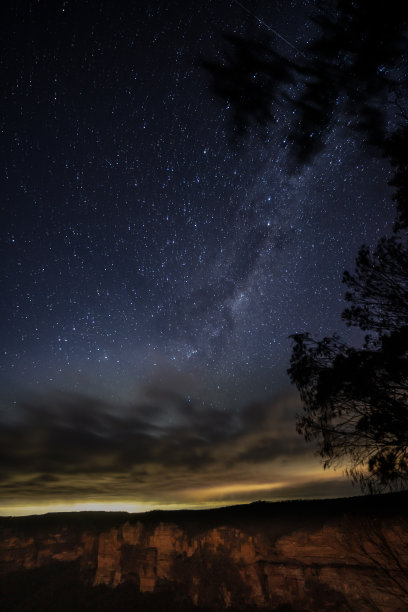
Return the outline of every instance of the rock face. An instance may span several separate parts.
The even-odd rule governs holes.
[[[7,572],[41,567],[53,562],[78,561],[81,578],[89,584],[115,587],[124,583],[133,583],[140,592],[154,592],[164,588],[172,590],[194,604],[215,609],[250,605],[270,609],[286,604],[300,610],[381,610],[391,612],[408,609],[408,524],[404,516],[375,519],[344,517],[312,527],[285,529],[286,533],[275,535],[262,523],[259,528],[244,529],[228,524],[193,530],[171,521],[144,521],[130,515],[129,520],[113,527],[99,530],[81,529],[69,525],[51,528],[45,533],[38,529],[31,536],[9,523],[3,530],[0,545],[0,572]]]

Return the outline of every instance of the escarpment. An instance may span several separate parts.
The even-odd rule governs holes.
[[[130,583],[138,593],[155,593],[166,590],[196,606],[214,609],[254,607],[272,610],[283,604],[295,610],[367,610],[378,609],[390,612],[408,609],[408,532],[406,495],[392,498],[398,505],[381,513],[355,512],[351,504],[351,512],[327,512],[327,518],[304,512],[306,502],[299,502],[291,520],[282,503],[281,512],[272,511],[272,504],[246,506],[244,519],[235,520],[227,509],[216,516],[210,514],[156,513],[115,517],[96,528],[93,524],[91,515],[84,518],[84,524],[74,524],[62,516],[56,524],[47,525],[46,517],[27,528],[20,519],[3,520],[0,547],[0,572],[4,574],[44,567],[57,563],[77,563],[80,581],[93,587],[103,586],[113,588]]]

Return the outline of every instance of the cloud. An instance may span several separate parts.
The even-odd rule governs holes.
[[[286,487],[303,486],[310,481],[313,470],[317,473],[318,468],[312,457],[311,450],[295,432],[294,414],[299,407],[297,396],[290,395],[273,401],[246,406],[235,412],[218,409],[202,409],[174,391],[156,387],[146,389],[142,400],[135,404],[119,405],[86,395],[59,393],[27,399],[18,404],[12,420],[4,416],[0,422],[0,496],[12,503],[90,499],[99,500],[130,500],[160,503],[188,503],[195,500],[242,500],[264,492],[264,497]]]

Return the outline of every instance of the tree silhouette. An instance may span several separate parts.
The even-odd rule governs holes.
[[[346,323],[367,333],[362,348],[347,345],[336,335],[318,341],[305,334],[295,334],[289,374],[300,392],[305,412],[298,417],[297,430],[308,440],[316,440],[325,467],[348,461],[348,475],[364,489],[396,488],[408,485],[408,117],[405,111],[406,91],[408,4],[393,0],[336,0],[324,4],[313,19],[320,32],[303,50],[292,48],[290,60],[264,42],[259,43],[248,37],[226,36],[230,50],[223,63],[205,63],[213,78],[213,91],[233,108],[235,131],[241,132],[256,125],[265,126],[291,105],[288,140],[293,159],[302,164],[309,162],[324,145],[326,135],[339,119],[359,132],[369,144],[377,145],[396,170],[391,183],[396,189],[397,215],[393,237],[380,240],[374,252],[364,245],[359,251],[354,274],[345,272],[343,280],[347,287],[346,300],[350,303],[342,315]],[[385,137],[390,108],[396,109],[398,117],[394,118],[391,137]],[[399,128],[396,123],[400,118],[405,122]]]
[[[377,349],[348,347],[335,336],[316,342],[306,334],[293,335],[295,342],[289,372],[292,381],[298,386],[305,413],[298,418],[297,429],[308,441],[316,439],[326,468],[347,460],[350,465],[347,472],[354,482],[359,482],[363,489],[374,490],[403,487],[408,483],[408,414],[407,407],[408,385],[408,327],[406,326],[396,332],[382,336]]]
[[[392,237],[380,239],[373,252],[366,246],[361,247],[357,257],[354,274],[345,271],[343,281],[347,287],[345,298],[349,305],[341,315],[347,325],[357,327],[366,333],[363,346],[359,348],[347,345],[336,335],[316,341],[307,334],[293,335],[294,345],[288,374],[300,391],[304,412],[297,420],[297,429],[308,441],[317,439],[319,452],[326,467],[348,461],[348,475],[364,489],[373,490],[406,487],[408,483],[408,148],[408,122],[400,128],[384,143],[384,149],[396,171],[390,184],[396,187],[397,217]]]
[[[380,612],[385,606],[387,609],[404,610],[408,609],[408,519],[404,516],[400,516],[396,519],[385,521],[375,516],[358,517],[360,518],[346,516],[343,520],[343,529],[339,538],[339,543],[348,556],[358,565],[373,568],[375,575],[375,588],[360,596],[364,604],[371,610]]]
[[[272,102],[283,95],[282,87],[292,81],[291,64],[270,47],[265,41],[257,41],[235,35],[225,34],[224,39],[231,50],[226,55],[221,64],[204,60],[203,65],[212,75],[212,92],[233,108],[233,125],[239,135],[258,124],[264,127],[276,119],[272,111]]]
[[[388,156],[395,171],[394,176],[389,184],[396,188],[394,199],[397,203],[397,217],[395,225],[395,230],[408,229],[408,114],[400,105],[398,101],[396,101],[400,109],[401,116],[404,121],[404,125],[399,127],[384,143],[383,147],[386,156]]]
[[[319,30],[319,34],[300,50],[291,45],[290,59],[275,50],[270,42],[256,42],[252,36],[225,36],[228,48],[221,63],[203,62],[212,76],[212,91],[233,109],[233,126],[240,133],[257,125],[265,126],[284,113],[291,118],[288,140],[295,161],[303,164],[310,162],[323,146],[327,134],[340,118],[344,125],[350,125],[364,134],[368,143],[383,146],[386,120],[385,107],[404,94],[406,68],[408,68],[407,43],[408,5],[397,0],[336,0],[335,2],[322,4],[320,11],[310,19]]]
[[[347,460],[349,466],[347,472],[354,482],[359,482],[363,489],[402,488],[408,485],[408,283],[407,176],[408,152],[403,135],[408,136],[407,125],[388,146],[393,150],[393,162],[397,169],[392,184],[397,186],[395,197],[399,209],[394,234],[389,238],[382,238],[373,252],[366,246],[361,247],[357,257],[354,274],[344,272],[343,281],[348,288],[345,297],[350,304],[341,315],[348,325],[357,327],[366,333],[362,349],[347,345],[336,335],[316,341],[307,334],[293,334],[294,347],[288,372],[292,381],[299,388],[305,414],[298,416],[297,429],[308,441],[317,439],[319,452],[326,468]],[[398,147],[398,142],[405,146]]]

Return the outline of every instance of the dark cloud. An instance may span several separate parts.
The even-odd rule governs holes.
[[[237,462],[262,463],[274,460],[278,458],[285,458],[289,456],[294,458],[305,454],[305,446],[303,440],[299,439],[293,440],[290,438],[285,438],[277,439],[273,437],[265,437],[258,440],[242,452],[238,454],[235,460]]]
[[[331,484],[325,489],[321,480],[325,474],[312,458],[312,451],[296,433],[294,414],[299,407],[297,397],[291,394],[266,402],[247,405],[234,413],[214,408],[202,408],[171,388],[157,386],[144,387],[142,400],[126,405],[113,404],[95,397],[76,394],[54,393],[21,401],[10,419],[4,415],[0,422],[0,496],[9,506],[40,503],[70,503],[77,500],[130,501],[170,505],[175,503],[189,505],[251,500],[254,496],[265,498],[312,496],[313,492],[337,490]]]
[[[288,404],[297,402],[292,398],[247,406],[233,414],[220,409],[202,409],[174,391],[156,387],[145,387],[143,402],[126,405],[117,405],[94,397],[76,394],[55,393],[22,401],[17,405],[12,420],[2,417],[0,433],[0,462],[2,467],[0,487],[4,494],[20,497],[53,497],[75,495],[85,491],[90,495],[120,496],[125,493],[146,497],[157,496],[156,485],[168,491],[176,489],[227,483],[237,477],[236,470],[239,463],[256,464],[290,456],[307,452],[304,442],[295,434],[293,420],[281,418],[283,413],[288,414]]]

